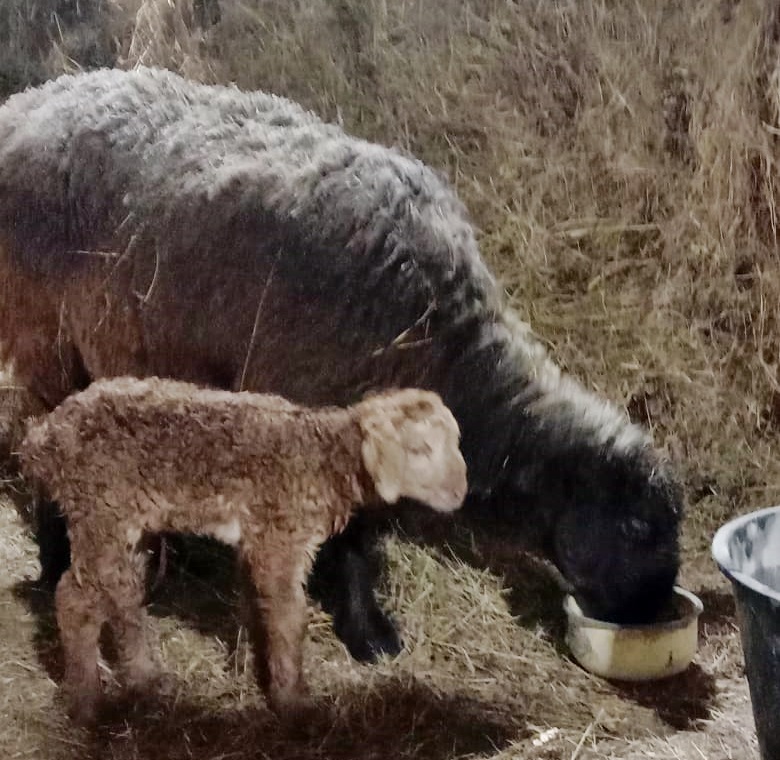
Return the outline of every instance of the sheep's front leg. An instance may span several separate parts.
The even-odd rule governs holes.
[[[254,585],[255,593],[250,630],[254,651],[256,677],[273,711],[284,720],[293,720],[311,708],[302,672],[303,645],[307,623],[307,612],[304,582],[308,565],[304,552],[296,546],[284,545],[282,550],[277,543],[272,547],[258,549],[245,558]]]
[[[309,585],[311,594],[333,618],[334,631],[357,661],[373,661],[383,654],[396,655],[401,649],[401,641],[392,619],[380,608],[375,596],[374,587],[378,573],[379,550],[372,551],[373,532],[366,524],[363,515],[354,515],[343,532],[328,539],[318,553]]]
[[[104,618],[99,591],[93,586],[79,583],[72,569],[65,572],[57,587],[55,596],[57,621],[65,663],[63,689],[68,702],[69,713],[76,722],[86,724],[94,722],[101,693],[98,665],[100,632]]]

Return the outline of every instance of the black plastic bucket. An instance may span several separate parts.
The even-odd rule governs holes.
[[[762,760],[780,760],[780,505],[739,517],[722,526],[715,535],[712,546],[712,553],[721,570],[732,582],[735,594],[747,675]]]

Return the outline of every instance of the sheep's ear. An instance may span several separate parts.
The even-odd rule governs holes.
[[[365,467],[372,479],[378,495],[387,503],[395,503],[401,495],[402,481],[405,462],[405,452],[399,432],[388,418],[380,416],[362,421],[363,434],[362,455]]]

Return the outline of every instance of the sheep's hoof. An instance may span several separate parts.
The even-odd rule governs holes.
[[[37,592],[42,594],[53,595],[56,590],[57,585],[62,575],[58,572],[42,572],[40,576],[32,582],[32,589]]]
[[[148,672],[141,674],[135,674],[135,678],[126,678],[125,685],[125,691],[128,696],[137,700],[153,695],[164,699],[173,697],[179,692],[181,684],[178,678],[173,674],[150,668]]]
[[[363,616],[335,614],[333,623],[335,633],[344,644],[353,658],[360,662],[373,662],[384,654],[391,656],[397,655],[402,650],[402,642],[391,618],[376,607]]]

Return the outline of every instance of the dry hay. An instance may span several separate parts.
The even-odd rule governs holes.
[[[183,682],[180,694],[116,715],[95,737],[69,734],[58,710],[50,710],[57,668],[52,631],[25,611],[32,602],[3,590],[2,607],[13,633],[0,646],[1,678],[12,679],[2,698],[8,756],[154,758],[163,746],[174,757],[449,757],[473,754],[496,758],[750,758],[756,756],[732,598],[708,555],[711,534],[728,516],[778,501],[780,464],[774,455],[780,422],[776,184],[780,120],[779,9],[755,0],[611,3],[558,0],[543,3],[398,0],[84,0],[8,0],[0,8],[0,72],[5,89],[108,59],[165,65],[208,81],[232,81],[289,95],[358,134],[409,150],[449,175],[478,223],[483,251],[506,285],[508,299],[534,326],[562,365],[645,423],[680,462],[690,503],[684,531],[684,583],[705,598],[701,651],[693,671],[669,683],[629,688],[589,677],[568,660],[562,637],[559,590],[534,565],[487,562],[487,548],[449,553],[393,541],[387,601],[403,624],[408,651],[374,668],[355,666],[332,636],[325,616],[315,612],[307,661],[312,685],[337,711],[332,731],[299,743],[285,736],[268,716],[249,677],[249,656],[237,630],[230,596],[193,609],[193,580],[169,588],[168,608],[157,606],[167,662]],[[3,550],[24,545],[14,576],[34,575],[31,548],[10,518],[2,524]]]
[[[4,0],[0,5],[0,98],[31,84],[35,84],[61,73],[114,64],[130,32],[139,0]]]
[[[611,685],[589,675],[569,660],[561,639],[562,629],[558,605],[547,616],[530,618],[523,607],[537,590],[531,583],[526,602],[504,591],[495,576],[447,555],[391,539],[388,548],[391,564],[386,603],[394,611],[405,637],[405,652],[371,667],[356,665],[332,634],[328,617],[312,609],[304,668],[314,693],[331,712],[310,735],[285,732],[267,711],[252,678],[252,657],[238,622],[234,593],[216,574],[207,588],[197,577],[182,573],[169,577],[153,605],[166,669],[176,675],[176,689],[166,697],[152,694],[136,702],[115,701],[95,734],[73,730],[64,718],[55,685],[62,673],[49,599],[35,594],[23,578],[35,575],[34,549],[7,502],[0,507],[3,566],[9,569],[0,589],[4,633],[0,645],[0,676],[6,687],[0,700],[0,750],[5,757],[90,758],[322,758],[449,758],[476,754],[492,758],[651,757],[698,757],[683,748],[705,748],[707,758],[757,756],[750,736],[744,729],[750,718],[745,685],[730,672],[720,673],[723,659],[738,660],[738,651],[723,652],[733,644],[733,610],[721,590],[712,593],[702,626],[703,646],[695,666],[685,675],[654,685]],[[116,696],[115,684],[106,671],[109,692]]]
[[[210,74],[207,62],[199,55],[203,39],[203,33],[198,24],[197,4],[203,5],[203,0],[144,0],[135,14],[134,25],[126,56],[120,57],[118,65],[129,68],[138,65],[167,67],[190,78],[208,82]]]

